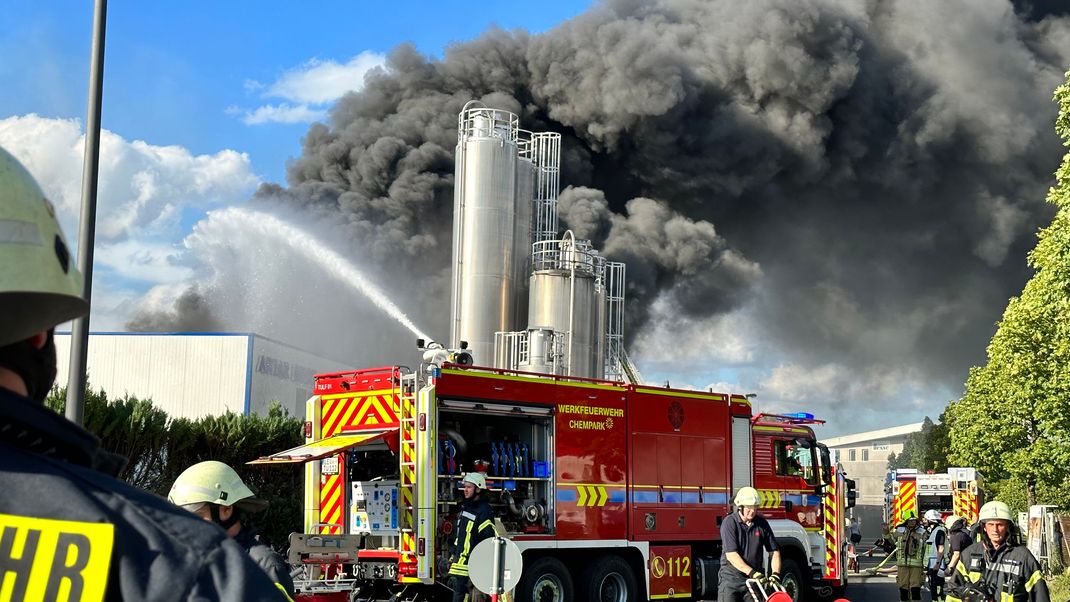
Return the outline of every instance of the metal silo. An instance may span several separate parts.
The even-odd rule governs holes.
[[[528,322],[531,329],[547,329],[564,334],[564,374],[595,378],[603,377],[604,366],[602,362],[604,313],[604,293],[599,292],[600,282],[599,266],[604,267],[604,262],[591,247],[590,241],[577,241],[569,230],[562,239],[538,242],[534,244],[533,267],[530,289]]]
[[[514,315],[519,321],[527,316],[529,275],[531,267],[532,237],[533,188],[535,183],[536,169],[531,156],[531,141],[530,132],[522,132],[519,147],[519,156],[517,160],[517,170],[515,199],[516,217],[514,223],[514,233],[513,248],[514,268],[513,295],[515,307]],[[518,324],[513,328],[522,326]]]
[[[457,348],[461,341],[467,341],[477,365],[489,365],[493,358],[494,332],[518,330],[516,295],[517,269],[515,234],[518,216],[516,197],[518,186],[518,117],[511,112],[488,108],[475,101],[466,104],[459,116],[454,212],[453,267],[450,338],[452,347]]]

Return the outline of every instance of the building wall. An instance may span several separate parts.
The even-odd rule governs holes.
[[[148,399],[171,416],[193,418],[230,412],[245,413],[249,353],[251,334],[163,335],[127,333],[93,333],[90,337],[87,358],[87,370],[90,387],[95,390],[103,390],[112,398],[128,395]],[[70,334],[56,334],[57,361],[60,368],[56,384],[66,386],[69,374]]]
[[[351,370],[353,367],[259,336],[254,336],[251,352],[251,383],[250,412],[265,414],[275,400],[293,416],[305,418],[305,403],[312,394],[315,374]]]
[[[921,423],[882,430],[824,439],[834,455],[834,460],[841,464],[848,477],[855,480],[858,494],[855,508],[849,510],[849,515],[860,520],[864,541],[870,542],[881,536],[884,501],[884,484],[887,473],[888,458],[893,453],[898,455],[902,452],[907,436],[921,429]]]
[[[265,414],[276,399],[293,416],[304,419],[306,401],[311,394],[314,374],[353,369],[348,366],[255,334],[239,333],[91,333],[87,361],[90,386],[95,390],[103,390],[112,398],[128,395],[150,400],[173,417],[195,418],[229,412]],[[60,367],[57,382],[58,386],[66,386],[69,373],[70,333],[58,333],[56,337],[57,359]]]

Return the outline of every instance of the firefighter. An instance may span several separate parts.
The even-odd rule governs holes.
[[[945,520],[945,527],[948,533],[947,538],[948,540],[945,553],[945,577],[955,574],[956,566],[960,560],[961,554],[972,542],[967,528],[965,519],[954,515],[949,515]]]
[[[174,482],[168,496],[170,502],[222,528],[228,537],[238,543],[271,579],[279,590],[284,591],[291,600],[295,596],[293,583],[287,563],[269,546],[259,541],[255,530],[243,522],[243,514],[251,514],[266,510],[268,501],[259,499],[230,466],[219,461],[204,461],[187,468]]]
[[[743,602],[747,597],[746,581],[751,578],[779,585],[781,563],[779,549],[769,523],[758,511],[761,501],[758,491],[752,487],[741,487],[733,500],[737,510],[725,518],[721,525],[722,550],[717,597],[718,602]],[[770,574],[767,579],[763,579],[766,551],[770,553]]]
[[[927,577],[932,600],[937,602],[943,599],[943,590],[945,579],[944,560],[946,545],[946,531],[939,511],[931,508],[924,515],[929,534],[927,541],[926,559],[931,559],[927,567]]]
[[[960,561],[955,566],[947,596],[948,602],[960,602],[968,600],[997,600],[1001,602],[1050,602],[1049,593],[1038,562],[1029,550],[1020,543],[1013,516],[1008,506],[999,500],[986,503],[980,510],[979,519],[982,525],[982,540],[971,544],[962,551]]]
[[[897,542],[896,555],[896,579],[901,601],[921,601],[921,588],[925,575],[925,552],[927,532],[919,522],[915,510],[907,510],[902,513],[902,523],[896,528],[895,537]]]
[[[453,602],[463,602],[469,600],[470,588],[468,560],[471,552],[480,542],[494,535],[493,512],[486,498],[486,479],[482,473],[468,472],[462,480],[464,496],[460,506],[460,511],[455,530],[455,546],[451,556],[450,577],[450,586],[453,592]]]
[[[83,283],[50,204],[32,177],[10,154],[0,148],[0,425],[0,525],[4,534],[0,541],[0,562],[5,572],[6,599],[151,600],[281,600],[281,594],[236,543],[228,540],[222,532],[155,496],[115,479],[126,460],[103,449],[98,438],[43,405],[55,381],[57,364],[53,330],[56,325],[86,314],[90,308],[81,296]]]

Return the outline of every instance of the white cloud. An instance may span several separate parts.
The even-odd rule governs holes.
[[[242,117],[242,121],[249,125],[254,125],[266,123],[307,123],[324,118],[327,111],[320,109],[314,109],[306,105],[293,106],[286,103],[278,105],[264,105],[250,112],[245,112]]]
[[[192,276],[193,272],[189,267],[181,264],[183,249],[173,245],[127,240],[118,243],[106,245],[97,250],[94,256],[95,264],[111,268],[129,279],[152,283],[167,283],[181,281]]]
[[[92,329],[120,330],[148,286],[189,280],[193,272],[182,260],[183,218],[185,211],[200,213],[210,209],[244,202],[261,180],[252,171],[248,155],[231,150],[197,156],[181,146],[156,146],[143,141],[129,141],[105,129],[101,134],[95,263]],[[53,119],[30,114],[0,119],[0,145],[13,154],[32,173],[55,206],[62,227],[72,247],[77,248],[84,138],[78,119]]]
[[[106,129],[101,134],[97,219],[97,241],[103,245],[133,238],[167,237],[177,242],[183,235],[177,230],[183,211],[187,207],[203,209],[233,204],[246,199],[261,181],[252,171],[248,155],[227,149],[210,155],[195,155],[181,146],[157,146],[141,141],[128,141]],[[30,114],[0,119],[0,144],[20,160],[35,177],[57,208],[62,226],[73,244],[79,217],[84,139],[79,121],[74,119],[55,119]]]
[[[658,365],[685,362],[693,364],[698,357],[703,365],[727,364],[741,364],[753,361],[756,356],[760,330],[753,322],[753,316],[746,310],[694,319],[682,316],[667,295],[661,295],[652,303],[649,322],[636,336],[629,354],[641,367],[646,364]]]
[[[328,60],[311,59],[298,67],[285,71],[274,83],[266,84],[248,79],[243,86],[247,93],[262,92],[261,96],[268,98],[279,98],[287,101],[277,105],[264,105],[252,110],[228,108],[227,114],[240,114],[245,124],[282,123],[305,123],[324,118],[327,106],[348,92],[362,90],[367,72],[385,65],[385,56],[366,50],[343,64]]]
[[[268,87],[267,95],[310,104],[322,104],[335,100],[350,91],[356,91],[363,88],[365,75],[370,71],[385,64],[385,56],[368,51],[364,51],[344,64],[339,64],[333,61],[321,61],[313,58],[299,67],[286,72],[274,83]]]

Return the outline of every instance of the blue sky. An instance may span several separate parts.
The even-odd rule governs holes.
[[[300,152],[299,140],[308,126],[305,122],[247,124],[229,108],[250,109],[280,102],[280,98],[266,99],[249,84],[256,81],[266,86],[314,60],[343,64],[364,52],[381,55],[407,41],[426,54],[438,57],[450,43],[472,39],[491,26],[540,32],[584,11],[591,2],[572,0],[546,0],[536,3],[486,3],[404,0],[387,3],[326,1],[306,4],[290,2],[196,2],[167,3],[109,2],[102,126],[129,140],[142,140],[155,145],[179,145],[198,155],[229,148],[249,154],[254,172],[269,181],[283,180],[286,159]],[[31,113],[53,118],[85,118],[93,2],[64,0],[44,2],[8,0],[0,27],[0,79],[10,93],[0,94],[0,118]]]
[[[109,3],[102,122],[105,131],[102,148],[92,328],[108,330],[121,329],[133,309],[151,289],[190,277],[180,252],[184,239],[209,210],[243,203],[261,182],[285,182],[287,160],[300,154],[300,141],[311,121],[322,118],[337,96],[361,85],[363,74],[399,44],[409,43],[428,56],[441,57],[449,44],[472,39],[492,27],[541,32],[588,9],[590,1],[554,0],[537,3],[481,3],[403,0],[389,3],[324,1],[311,6],[290,2]],[[5,17],[0,23],[0,79],[6,92],[0,95],[0,144],[16,155],[39,180],[57,207],[69,238],[77,232],[82,152],[93,8],[90,0],[41,2],[13,0],[5,3]]]

